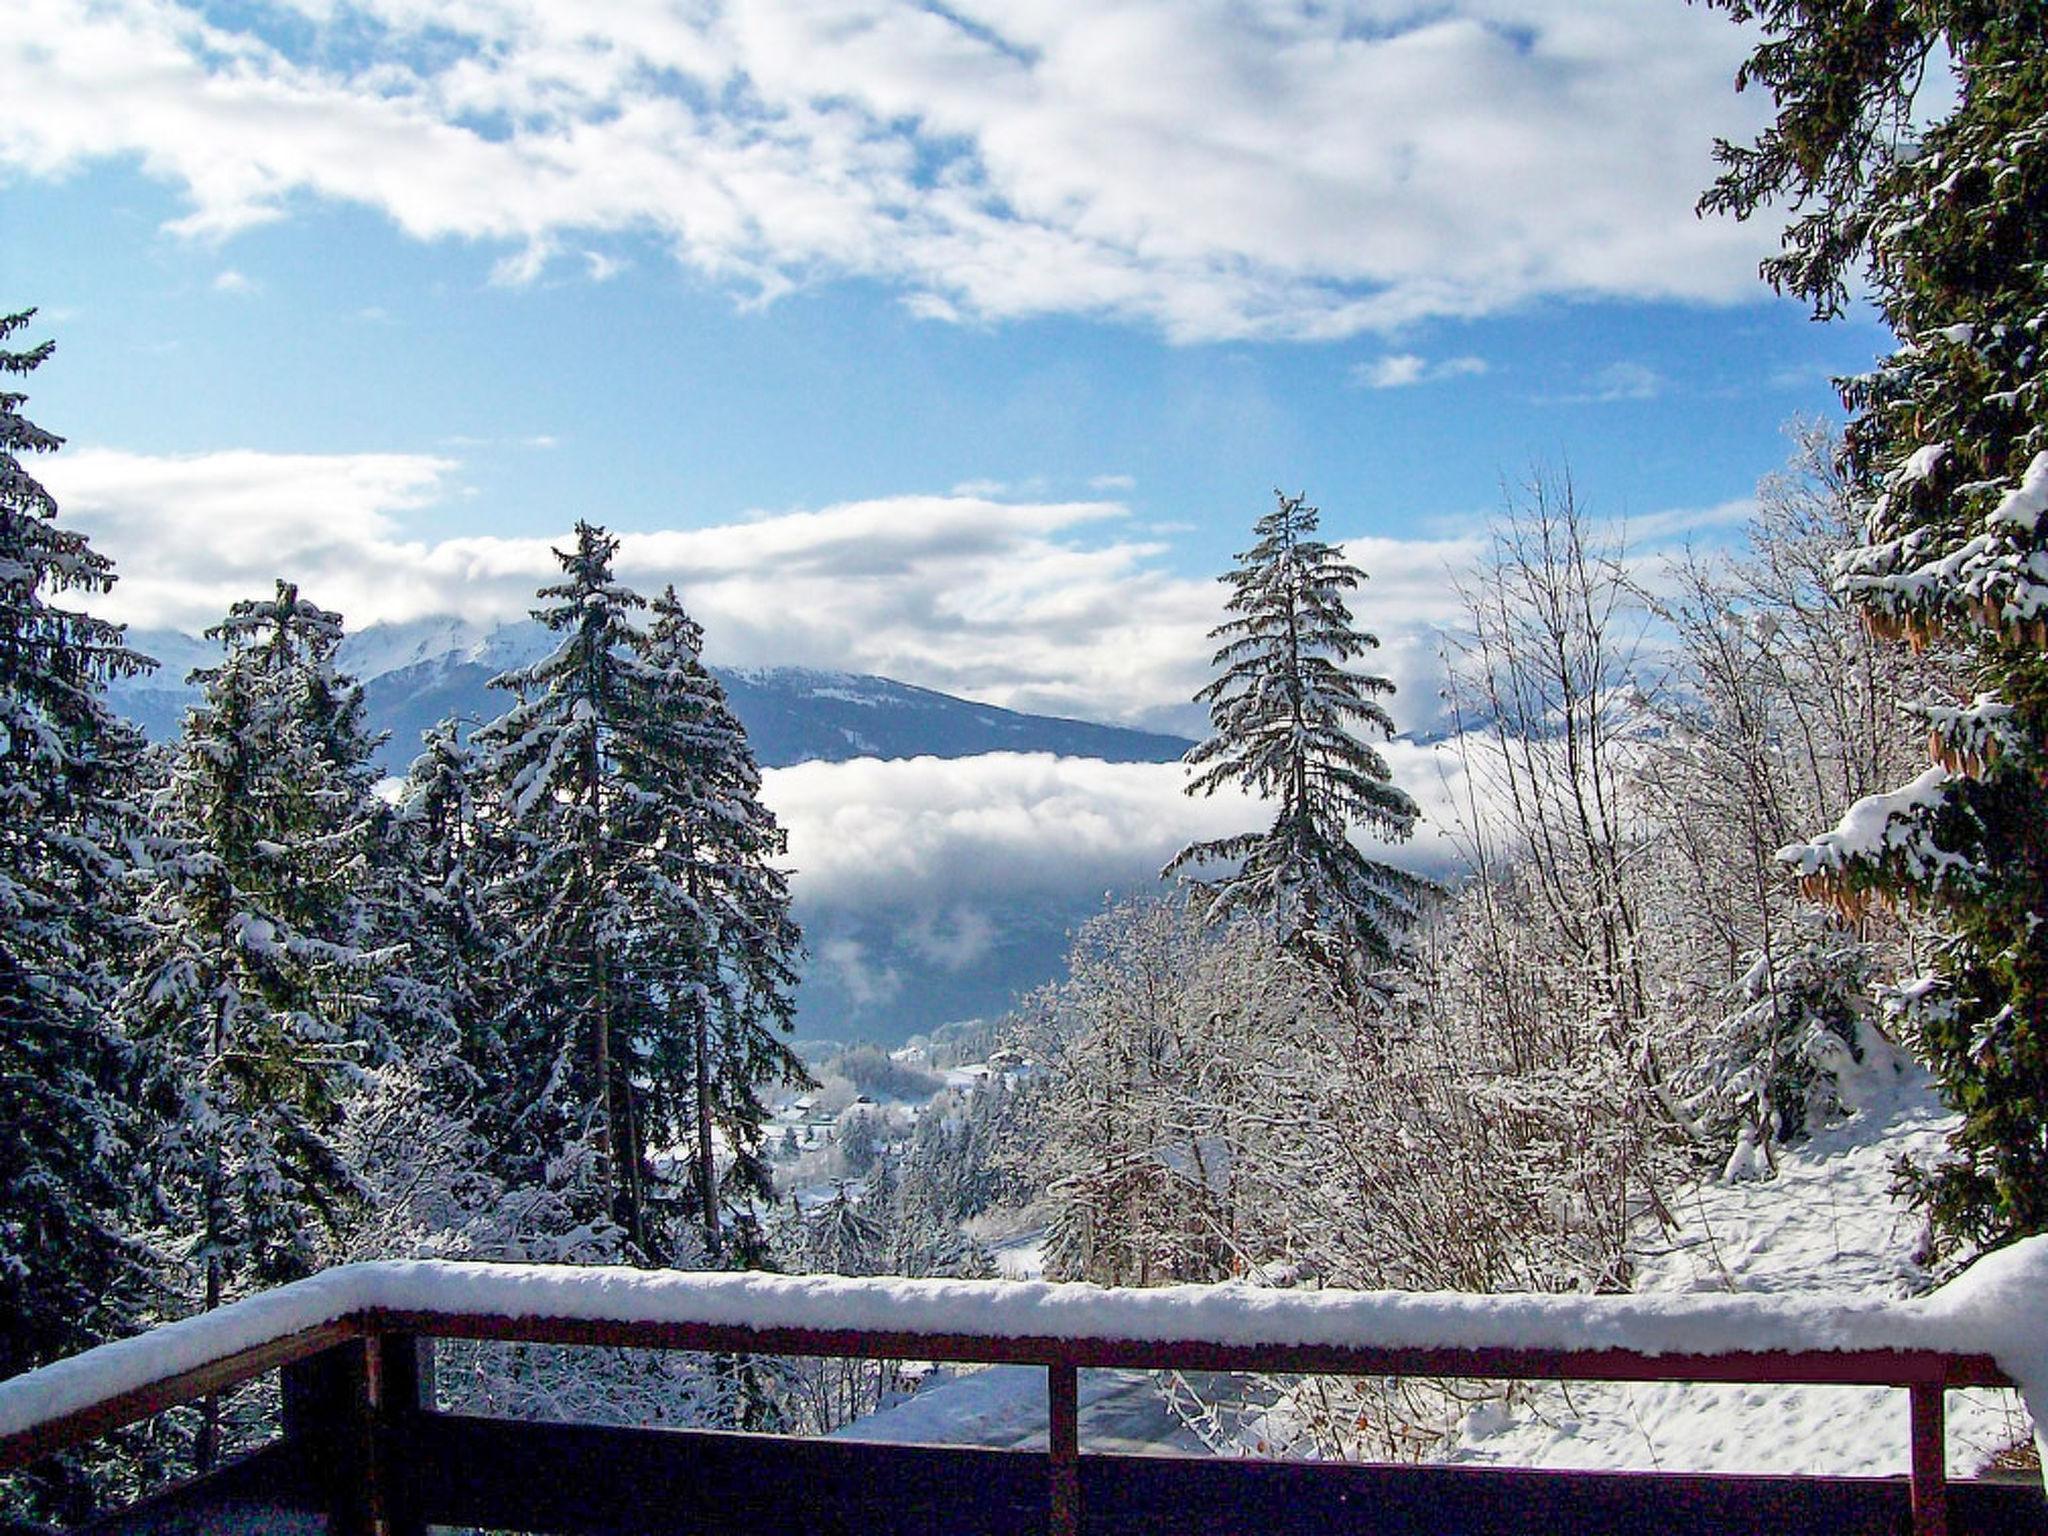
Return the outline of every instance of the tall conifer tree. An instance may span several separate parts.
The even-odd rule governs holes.
[[[771,862],[783,849],[782,833],[758,798],[759,774],[739,724],[700,658],[701,632],[669,592],[657,604],[650,632],[632,621],[644,601],[612,577],[617,540],[591,524],[577,524],[575,549],[558,551],[565,579],[544,589],[536,617],[563,638],[549,658],[497,680],[521,701],[478,733],[508,859],[497,885],[520,933],[512,971],[525,979],[506,1007],[505,1051],[526,1069],[518,1111],[535,1169],[589,1167],[602,1211],[647,1260],[669,1258],[675,1241],[658,1218],[672,1198],[649,1151],[656,1137],[688,1148],[683,1198],[711,1255],[722,1249],[722,1190],[766,1190],[759,1156],[762,1085],[803,1069],[779,1036],[791,1021],[796,933],[785,880]],[[732,1164],[722,1181],[715,1167],[720,1140]]]
[[[129,1331],[154,1269],[148,1253],[131,1235],[123,1208],[135,1154],[132,1119],[117,1088],[127,1063],[108,1008],[133,938],[121,885],[136,821],[135,776],[140,737],[106,709],[104,684],[154,665],[125,646],[121,628],[55,599],[59,594],[103,595],[116,579],[110,563],[79,534],[55,526],[56,502],[24,464],[24,456],[54,451],[61,442],[21,414],[26,396],[8,386],[49,357],[52,343],[16,351],[4,345],[31,317],[0,316],[0,1378]]]
[[[1318,508],[1276,491],[1277,507],[1255,524],[1256,542],[1221,579],[1231,588],[1230,619],[1211,632],[1218,675],[1196,698],[1209,706],[1215,735],[1189,752],[1190,795],[1207,795],[1234,783],[1276,804],[1270,828],[1192,844],[1175,856],[1165,874],[1216,862],[1236,866],[1212,880],[1196,882],[1200,913],[1212,925],[1244,913],[1271,921],[1283,946],[1305,956],[1353,998],[1363,995],[1368,973],[1391,959],[1396,935],[1412,918],[1427,882],[1361,852],[1350,839],[1353,826],[1395,841],[1410,836],[1420,810],[1393,782],[1385,757],[1359,736],[1358,727],[1390,739],[1394,726],[1379,698],[1394,692],[1391,680],[1348,668],[1379,641],[1355,625],[1345,598],[1365,577],[1317,534]]]
[[[634,907],[624,874],[633,858],[633,821],[645,811],[617,776],[615,741],[621,722],[644,710],[633,614],[645,601],[612,577],[618,541],[593,524],[578,522],[574,548],[556,551],[564,578],[541,589],[533,617],[560,638],[553,653],[492,680],[519,700],[474,737],[495,801],[492,813],[503,849],[493,886],[517,936],[506,960],[517,983],[502,1001],[504,1049],[516,1069],[512,1179],[555,1185],[587,1207],[585,1215],[617,1224],[643,1256],[652,1257],[625,1061],[643,999],[633,997],[626,953],[634,938]]]
[[[785,876],[771,862],[786,850],[786,837],[760,798],[761,776],[741,723],[702,658],[702,629],[682,608],[672,585],[655,602],[644,655],[654,689],[653,716],[640,739],[647,751],[623,753],[658,790],[658,824],[648,842],[656,902],[644,926],[641,962],[673,1020],[660,1055],[670,1073],[670,1100],[679,1110],[674,1129],[693,1149],[693,1208],[709,1253],[718,1258],[726,1245],[721,1212],[727,1196],[772,1198],[772,1178],[760,1154],[765,1107],[760,1091],[780,1081],[806,1082],[809,1074],[784,1038],[793,1023],[794,960],[800,943]],[[722,1181],[717,1170],[716,1146],[722,1141],[732,1161]]]
[[[2048,1229],[2048,811],[2048,368],[2048,8],[1935,0],[1912,5],[1844,5],[1813,0],[1710,0],[1765,34],[1737,83],[1769,89],[1777,115],[1752,146],[1718,145],[1725,171],[1703,203],[1745,217],[1781,196],[1802,209],[1764,275],[1826,317],[1840,312],[1860,268],[1900,343],[1872,374],[1846,381],[1848,485],[1866,517],[1866,540],[1840,563],[1838,578],[1877,635],[1961,650],[1974,672],[1975,701],[1920,704],[1935,765],[1908,785],[1857,805],[1836,831],[1785,851],[1812,890],[1853,912],[1872,899],[1909,900],[1941,912],[1949,928],[1933,975],[1901,991],[1909,1021],[1962,1121],[1948,1159],[1914,1181],[1945,1236],[1990,1242]],[[1953,106],[1928,126],[1921,84],[1948,65],[1955,73]]]
[[[144,905],[150,945],[123,1001],[130,1027],[145,1048],[155,1133],[155,1188],[165,1226],[185,1239],[204,1307],[217,1306],[237,1289],[295,1278],[317,1263],[319,1229],[343,1222],[356,1185],[333,1137],[353,1071],[383,1049],[372,985],[389,956],[366,946],[370,927],[364,904],[373,822],[371,740],[363,731],[361,690],[334,667],[342,621],[280,580],[273,598],[240,602],[207,634],[225,647],[222,663],[193,674],[201,689],[156,800],[156,878]]]

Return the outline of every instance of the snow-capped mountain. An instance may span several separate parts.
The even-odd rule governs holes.
[[[1191,744],[1180,737],[1069,719],[1021,713],[878,677],[800,668],[717,669],[763,767],[859,758],[964,757],[995,751],[1043,752],[1115,762],[1168,762],[1179,758]],[[390,734],[380,760],[387,773],[402,773],[425,730],[446,717],[476,723],[501,713],[511,698],[487,685],[493,676],[546,655],[554,637],[530,621],[490,626],[444,615],[403,624],[374,626],[347,637],[340,657],[342,668],[363,682],[370,725]],[[194,693],[186,680],[193,669],[212,664],[219,654],[211,642],[172,631],[135,631],[130,643],[163,663],[154,675],[120,682],[112,689],[115,706],[159,740],[175,734]]]

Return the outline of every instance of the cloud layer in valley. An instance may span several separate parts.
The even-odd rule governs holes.
[[[15,0],[0,51],[0,98],[34,105],[0,119],[0,168],[53,176],[92,162],[130,157],[189,203],[180,232],[223,239],[315,199],[368,207],[413,238],[484,241],[508,284],[555,272],[601,282],[632,258],[620,245],[643,241],[751,301],[837,275],[881,280],[923,316],[986,320],[1067,312],[1133,320],[1181,339],[1336,336],[1508,310],[1547,296],[1729,302],[1751,297],[1766,231],[1691,215],[1714,137],[1749,131],[1761,107],[1728,88],[1748,40],[1717,11],[1637,0],[1457,0],[1444,4],[1130,0],[1081,6],[1037,0],[930,7],[904,0],[728,0],[576,6],[552,0],[280,0],[229,9],[165,0]]]
[[[790,832],[789,857],[810,895],[817,900],[897,906],[923,901],[974,903],[1001,892],[1028,895],[1078,889],[1101,891],[1150,877],[1187,842],[1251,829],[1270,819],[1270,809],[1234,791],[1197,799],[1183,793],[1188,774],[1181,764],[1118,764],[1037,754],[996,753],[974,758],[808,763],[764,772],[764,798]],[[1424,830],[1414,841],[1388,846],[1380,857],[1431,874],[1448,872],[1458,857],[1449,840],[1459,775],[1454,754],[1403,741],[1384,747],[1393,777],[1425,807]]]
[[[1071,930],[1113,894],[1157,890],[1158,869],[1187,842],[1259,827],[1271,812],[1236,792],[1193,800],[1183,793],[1187,773],[1179,764],[1114,764],[1033,754],[994,754],[967,759],[810,763],[765,773],[763,796],[788,830],[799,914],[809,931],[805,1029],[896,1038],[949,1017],[999,1011],[1016,988],[1054,975]],[[1379,849],[1378,857],[1433,875],[1448,875],[1458,860],[1452,829],[1462,782],[1458,760],[1448,751],[1403,741],[1386,748],[1394,778],[1423,804],[1426,817],[1415,840]]]

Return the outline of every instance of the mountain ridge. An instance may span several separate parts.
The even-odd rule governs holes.
[[[1043,752],[1122,763],[1177,761],[1194,743],[1167,733],[1007,709],[876,675],[800,666],[714,668],[764,768],[862,758],[965,757],[1000,751]],[[545,656],[555,643],[551,633],[529,621],[488,626],[455,617],[438,616],[401,625],[373,625],[344,639],[339,664],[362,684],[371,729],[390,733],[377,758],[384,773],[401,774],[417,751],[421,733],[447,717],[474,725],[501,713],[510,696],[488,686],[492,677]],[[154,675],[116,681],[109,690],[113,705],[158,740],[175,736],[196,693],[186,679],[193,668],[210,664],[219,654],[211,642],[172,630],[135,631],[129,643],[165,663]]]

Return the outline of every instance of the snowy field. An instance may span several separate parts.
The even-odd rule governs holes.
[[[1927,1278],[1914,1259],[1920,1223],[1889,1194],[1898,1158],[1938,1148],[1950,1123],[1923,1072],[1886,1060],[1860,1076],[1861,1111],[1781,1156],[1775,1177],[1703,1182],[1672,1199],[1679,1230],[1646,1232],[1638,1252],[1637,1291],[1650,1296],[1764,1294],[1863,1301],[1904,1298],[1925,1287]],[[1886,1475],[1907,1471],[1908,1409],[1904,1391],[1847,1387],[1535,1383],[1518,1385],[1512,1400],[1489,1399],[1468,1413],[1449,1458],[1460,1462],[1572,1468]],[[1044,1372],[1015,1366],[937,1382],[911,1401],[841,1431],[850,1438],[1007,1446],[1044,1443]],[[1082,1373],[1083,1442],[1089,1449],[1195,1451],[1202,1443],[1169,1409],[1159,1379],[1131,1371]],[[2028,1422],[2012,1392],[1951,1393],[1948,1440],[1951,1475],[1975,1475],[1994,1455],[2028,1438]],[[1039,1272],[1039,1242],[1035,1234],[995,1252],[1005,1276],[1025,1279]]]
[[[1921,1227],[1888,1192],[1899,1157],[1936,1151],[1952,1121],[1919,1069],[1901,1064],[1892,1083],[1863,1079],[1868,1097],[1860,1114],[1782,1155],[1775,1178],[1696,1185],[1673,1204],[1682,1229],[1645,1245],[1639,1253],[1637,1291],[1652,1293],[1775,1293],[1867,1299],[1905,1297],[1926,1283],[1913,1257]],[[1483,1407],[1469,1416],[1454,1460],[1531,1466],[1884,1475],[1908,1468],[1908,1409],[1904,1391],[1848,1387],[1767,1388],[1738,1385],[1534,1384],[1529,1396],[1510,1410]],[[1950,1393],[1948,1443],[1951,1475],[1972,1476],[1996,1453],[2028,1438],[2028,1422],[2011,1392]]]

